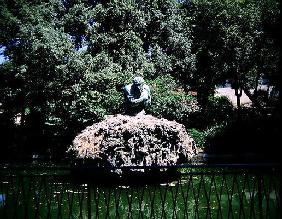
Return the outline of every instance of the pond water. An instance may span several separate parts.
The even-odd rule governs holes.
[[[210,168],[179,168],[175,177],[168,178],[164,177],[160,181],[150,180],[144,176],[137,178],[133,176],[134,180],[121,181],[114,177],[101,179],[102,175],[93,173],[82,179],[68,169],[62,170],[35,171],[31,170],[1,170],[0,175],[0,218],[117,218],[217,218],[280,218],[280,178],[277,173],[242,169]]]

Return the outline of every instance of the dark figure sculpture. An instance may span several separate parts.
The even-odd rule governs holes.
[[[151,103],[151,99],[150,90],[149,86],[145,84],[144,79],[141,77],[135,77],[132,84],[126,85],[124,88],[124,93],[125,103],[124,101],[125,109],[125,113],[131,115],[135,115],[139,113],[144,113],[145,115],[145,111],[144,109]]]

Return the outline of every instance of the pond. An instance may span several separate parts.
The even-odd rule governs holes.
[[[123,218],[224,218],[280,218],[280,176],[276,168],[254,168],[206,167],[180,167],[175,169],[178,174],[168,178],[158,171],[148,177],[127,176],[129,180],[119,180],[115,177],[103,175],[89,171],[84,178],[70,168],[32,169],[21,168],[17,169],[2,168],[0,174],[0,218]],[[155,181],[156,177],[162,180]]]

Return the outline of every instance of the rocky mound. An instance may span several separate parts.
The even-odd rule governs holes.
[[[174,121],[170,121],[165,119],[159,119],[150,115],[139,115],[135,116],[121,115],[120,114],[115,116],[109,116],[103,121],[88,127],[75,137],[73,144],[68,151],[74,153],[76,157],[86,159],[88,158],[97,160],[105,166],[121,167],[126,166],[148,166],[157,165],[162,166],[173,165],[179,163],[188,161],[198,154],[194,144],[194,141],[187,133],[184,126]]]

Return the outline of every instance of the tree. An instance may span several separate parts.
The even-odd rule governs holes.
[[[278,73],[277,60],[272,55],[279,57],[279,47],[277,43],[277,35],[270,35],[268,30],[269,26],[277,26],[279,14],[278,4],[276,1],[268,0],[258,2],[254,1],[213,1],[206,0],[202,1],[187,1],[183,4],[187,11],[186,14],[192,17],[193,33],[193,50],[197,58],[196,71],[193,82],[198,91],[200,104],[204,106],[207,101],[207,97],[212,94],[216,85],[222,83],[226,80],[231,80],[239,98],[240,92],[242,88],[258,108],[262,108],[256,99],[256,95],[250,91],[256,88],[256,81],[264,74],[270,78]],[[266,23],[267,16],[272,16],[272,20],[271,25]]]
[[[20,115],[23,128],[30,128],[42,135],[51,129],[51,136],[62,135],[72,139],[72,135],[88,124],[99,121],[107,114],[121,113],[123,109],[121,88],[135,75],[142,75],[154,85],[161,79],[178,84],[174,91],[166,93],[168,97],[159,94],[155,102],[171,104],[174,110],[160,110],[155,104],[152,109],[156,114],[185,121],[190,115],[189,100],[194,101],[186,92],[197,89],[199,103],[203,109],[208,107],[209,96],[214,93],[215,85],[228,79],[233,80],[238,89],[244,89],[255,102],[256,96],[249,92],[255,88],[260,75],[266,75],[274,86],[278,86],[277,78],[279,70],[276,57],[280,56],[276,33],[279,11],[275,0],[253,1],[212,1],[208,0],[196,1],[155,0],[149,1],[138,0],[110,1],[73,0],[31,1],[23,0],[17,1],[0,0],[0,45],[5,47],[5,54],[10,60],[1,66],[0,101],[5,114],[10,122],[16,115]],[[173,104],[179,100],[182,104]]]

